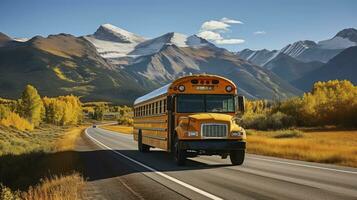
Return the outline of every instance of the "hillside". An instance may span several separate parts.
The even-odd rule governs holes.
[[[343,51],[320,68],[310,72],[301,78],[296,80],[291,83],[302,90],[306,91],[310,90],[314,82],[319,81],[324,81],[337,79],[342,80],[346,79],[351,81],[355,86],[357,83],[357,47],[351,47]]]
[[[300,94],[300,91],[270,72],[243,60],[227,50],[217,47],[210,42],[195,35],[189,36],[180,33],[172,32],[164,34],[158,37],[139,42],[131,40],[119,41],[116,39],[112,39],[112,31],[118,30],[116,35],[120,35],[125,38],[140,37],[135,34],[120,28],[115,28],[112,24],[110,31],[103,29],[103,26],[108,27],[108,25],[101,25],[93,35],[84,37],[95,46],[102,57],[118,69],[122,69],[130,74],[142,84],[149,80],[158,85],[163,85],[183,75],[191,73],[195,74],[200,73],[208,73],[221,75],[229,78],[239,85],[242,93],[251,98],[260,98],[277,99],[284,98]],[[101,32],[101,39],[96,36],[98,32]]]
[[[137,77],[144,77],[161,85],[173,80],[178,77],[190,73],[195,74],[200,73],[217,74],[229,78],[235,82],[240,90],[239,92],[250,98],[260,98],[277,99],[289,97],[300,94],[300,91],[291,86],[291,85],[278,77],[270,71],[237,58],[234,54],[226,50],[215,47],[203,47],[198,50],[196,48],[186,47],[178,47],[175,45],[166,45],[157,53],[139,58],[141,61],[125,67],[127,71],[133,74]]]
[[[302,62],[295,59],[294,58],[282,53],[280,53],[280,54],[263,66],[266,68],[270,70],[280,77],[281,78],[290,82],[300,78],[302,77],[311,71],[315,70],[322,66],[325,63],[317,62],[319,61],[306,62]]]
[[[38,88],[41,95],[46,96],[54,96],[67,94],[71,93],[77,95],[82,96],[83,100],[106,100],[110,99],[115,102],[125,103],[129,103],[128,99],[131,99],[138,95],[145,93],[145,90],[136,82],[134,78],[124,71],[118,70],[113,73],[114,68],[105,60],[99,55],[94,46],[81,37],[78,38],[68,34],[61,34],[57,35],[51,35],[45,38],[38,36],[26,42],[19,42],[13,41],[9,44],[0,48],[0,92],[4,98],[17,98],[26,84],[31,84]],[[149,88],[154,86],[151,84],[147,84]]]

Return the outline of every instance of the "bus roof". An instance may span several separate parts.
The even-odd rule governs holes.
[[[169,86],[170,88],[171,83],[168,84],[163,86],[147,94],[145,94],[145,95],[138,98],[134,101],[134,105],[138,104],[153,98],[159,96],[160,96],[168,92]]]
[[[136,99],[134,102],[134,105],[141,103],[156,97],[160,96],[169,92],[169,89],[172,84],[174,84],[174,85],[178,82],[184,80],[188,78],[203,78],[207,77],[214,78],[223,79],[229,82],[233,85],[235,86],[235,84],[230,80],[224,77],[216,75],[206,74],[196,74],[194,75],[190,75],[181,77],[172,82],[157,89]]]

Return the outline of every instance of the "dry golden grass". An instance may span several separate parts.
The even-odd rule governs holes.
[[[20,199],[29,200],[76,200],[81,198],[81,193],[85,184],[84,179],[78,174],[71,175],[58,177],[56,176],[49,179],[45,179],[41,181],[38,185],[34,187],[30,187],[27,192],[12,192],[9,188],[2,186],[0,192],[0,198],[5,200],[9,199],[14,200]]]
[[[36,186],[32,186],[22,192],[18,190],[12,184],[13,190],[0,184],[0,199],[50,200],[69,200],[80,199],[85,182],[81,176],[73,170],[80,164],[77,156],[73,152],[76,141],[83,131],[86,126],[81,126],[66,128],[58,128],[55,126],[45,126],[41,130],[37,129],[27,137],[17,139],[15,144],[24,145],[18,141],[23,140],[28,147],[17,151],[17,146],[10,146],[16,155],[12,157],[8,155],[10,165],[5,166],[9,175],[18,174],[22,174],[24,170],[28,174],[27,178],[32,177],[32,179],[37,180],[37,174],[48,174],[43,170],[48,170],[55,171],[56,175],[49,177],[46,175]],[[25,163],[24,163],[22,159],[18,159],[19,163],[15,161],[22,156],[28,157],[30,161]],[[38,165],[38,167],[27,168],[28,165]],[[31,140],[29,139],[34,137],[38,137],[38,139]],[[27,134],[19,132],[20,136]],[[16,165],[18,167],[13,169],[12,165]],[[41,157],[37,155],[41,153]],[[12,152],[6,151],[8,153]]]
[[[316,162],[342,165],[346,166],[357,167],[357,131],[319,131],[302,133],[302,136],[289,138],[276,138],[274,131],[255,131],[249,130],[251,134],[247,136],[248,146],[247,144],[248,152],[251,153],[272,156],[292,159]]]
[[[100,126],[100,128],[101,128],[112,131],[122,133],[128,134],[132,134],[133,132],[133,128],[132,126],[118,125],[103,125],[105,126]]]
[[[60,139],[55,143],[55,147],[57,151],[60,151],[73,150],[75,145],[76,141],[80,135],[84,130],[87,127],[85,126],[79,126],[74,128],[73,128],[68,131],[67,132],[62,139]]]

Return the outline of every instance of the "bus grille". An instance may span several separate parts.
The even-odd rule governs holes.
[[[202,137],[213,138],[219,138],[226,137],[227,135],[227,125],[225,124],[214,124],[211,123],[207,124],[202,124],[201,129],[201,131]]]

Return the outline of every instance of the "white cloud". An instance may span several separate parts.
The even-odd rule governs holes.
[[[213,42],[217,44],[221,44],[225,45],[232,44],[240,44],[245,42],[246,41],[242,39],[230,38],[225,38],[221,35],[230,30],[231,24],[242,24],[244,23],[238,20],[232,19],[231,19],[224,17],[222,19],[218,20],[210,20],[203,23],[199,32],[197,35],[198,36]]]
[[[217,44],[241,44],[245,42],[245,40],[241,39],[222,39],[220,40],[213,41]]]
[[[256,31],[252,34],[257,35],[262,35],[266,34],[266,31]]]
[[[203,31],[201,32],[200,32],[196,35],[198,36],[205,39],[210,40],[219,40],[223,39],[221,35],[218,33],[211,31]]]
[[[224,17],[220,20],[220,21],[224,23],[231,24],[243,24],[243,22],[238,20],[231,19]]]
[[[209,20],[211,21],[207,21],[202,24],[201,29],[201,30],[205,31],[209,30],[207,31],[218,30],[223,30],[227,31],[230,26],[229,24],[219,21],[213,20]]]

